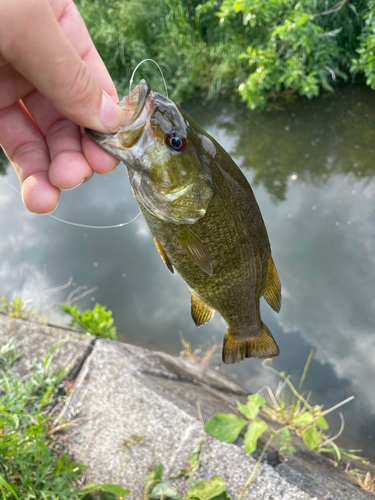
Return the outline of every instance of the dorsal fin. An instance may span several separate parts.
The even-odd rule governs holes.
[[[206,273],[211,276],[213,272],[211,259],[207,249],[203,243],[199,238],[188,226],[184,225],[180,225],[174,230],[177,237],[184,250],[195,263]]]
[[[174,274],[174,270],[172,265],[163,247],[159,241],[159,240],[154,237],[153,236],[155,244],[160,255],[165,264],[172,274],[173,272]]]
[[[199,327],[208,322],[214,317],[215,310],[202,301],[201,299],[191,292],[191,314],[194,321],[197,327]]]
[[[276,268],[273,261],[271,254],[270,253],[269,259],[268,272],[267,283],[266,288],[263,294],[264,297],[267,302],[276,312],[280,312],[281,302],[281,285]]]

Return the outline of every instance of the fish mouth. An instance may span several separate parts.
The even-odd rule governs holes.
[[[103,148],[121,160],[125,160],[122,153],[125,148],[130,148],[134,146],[142,133],[149,118],[153,107],[153,100],[151,88],[147,81],[142,79],[138,85],[126,96],[117,104],[122,108],[124,115],[124,124],[118,132],[114,134],[105,134],[89,129],[85,128],[86,134]]]

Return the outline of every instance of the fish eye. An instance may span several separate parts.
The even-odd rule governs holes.
[[[187,140],[180,134],[176,132],[172,132],[167,136],[166,143],[169,148],[176,151],[184,151],[187,146]]]

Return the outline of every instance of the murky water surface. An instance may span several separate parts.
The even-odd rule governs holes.
[[[242,105],[226,101],[203,107],[199,102],[184,106],[194,119],[223,145],[238,163],[252,185],[266,224],[276,265],[283,285],[283,302],[280,314],[276,314],[262,301],[262,317],[279,343],[281,355],[274,360],[274,367],[292,374],[292,379],[297,382],[311,348],[316,351],[304,386],[312,390],[312,401],[328,408],[354,394],[356,399],[341,409],[347,422],[341,444],[347,447],[364,449],[365,455],[375,460],[375,148],[375,94],[366,87],[356,87],[311,101],[301,100],[282,111],[271,111],[260,114],[251,113]],[[145,222],[140,217],[131,225],[117,229],[97,230],[68,226],[49,217],[30,214],[24,209],[19,195],[0,181],[0,294],[11,295],[21,293],[24,299],[35,298],[34,309],[43,309],[56,322],[67,322],[58,307],[48,308],[51,304],[62,301],[77,287],[99,288],[78,302],[81,308],[93,306],[97,300],[112,310],[120,340],[177,354],[181,351],[179,332],[196,348],[200,345],[208,347],[214,336],[220,345],[226,328],[218,313],[211,323],[197,330],[190,316],[190,294],[179,278],[169,273],[159,256]],[[69,221],[97,225],[115,224],[132,219],[138,212],[128,181],[125,167],[121,166],[109,176],[96,176],[88,183],[75,190],[62,193],[60,204],[54,215]],[[235,377],[253,391],[277,380],[261,366],[261,360],[247,360],[235,366],[223,366],[218,355],[214,363],[218,368]],[[67,289],[45,293],[49,289],[67,282],[71,275],[74,283]],[[9,167],[4,178],[14,186],[19,186],[14,173]],[[339,417],[336,411],[329,418],[333,431],[339,430]]]

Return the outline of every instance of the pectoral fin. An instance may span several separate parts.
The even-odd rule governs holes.
[[[280,312],[281,302],[281,285],[276,268],[273,261],[271,254],[269,257],[268,273],[267,282],[266,288],[263,294],[264,297],[267,302],[276,312]]]
[[[214,317],[215,310],[209,306],[205,303],[198,297],[195,294],[191,293],[191,314],[194,321],[197,327],[199,327],[208,322]]]
[[[184,250],[195,263],[206,273],[211,276],[213,272],[211,259],[207,249],[203,243],[199,238],[187,225],[181,225],[176,228],[175,233],[178,239]]]
[[[167,267],[170,271],[172,273],[174,273],[174,270],[172,265],[163,247],[159,241],[154,236],[154,241],[157,249],[162,259]]]

